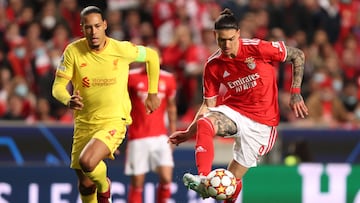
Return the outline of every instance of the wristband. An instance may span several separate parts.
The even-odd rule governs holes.
[[[297,87],[293,87],[290,89],[290,93],[293,94],[300,94],[301,90],[301,88]]]

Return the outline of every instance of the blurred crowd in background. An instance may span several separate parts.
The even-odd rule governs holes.
[[[287,45],[297,47],[304,51],[306,55],[305,71],[302,94],[309,108],[309,117],[303,120],[296,119],[288,106],[291,77],[291,65],[282,63],[276,65],[278,72],[279,97],[282,123],[305,127],[360,128],[360,0],[109,0],[105,1],[79,0],[0,0],[0,120],[22,120],[29,124],[40,122],[49,123],[72,123],[72,112],[54,99],[51,95],[51,88],[56,68],[61,58],[61,54],[68,43],[82,37],[80,22],[80,10],[86,6],[96,5],[105,11],[108,24],[107,34],[113,38],[153,47],[159,51],[162,68],[174,73],[177,79],[178,89],[177,101],[180,127],[191,122],[202,100],[202,70],[207,58],[218,48],[213,35],[213,23],[215,19],[224,8],[230,8],[238,18],[242,37],[285,41]]]

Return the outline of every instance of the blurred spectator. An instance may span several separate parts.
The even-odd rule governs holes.
[[[4,33],[8,24],[9,24],[9,20],[6,15],[6,11],[5,6],[0,3],[0,37],[2,38],[4,37]]]
[[[23,0],[9,0],[6,9],[6,17],[9,21],[18,23],[19,18],[21,15],[21,14],[24,4]]]
[[[125,35],[124,38],[126,40],[131,41],[135,43],[141,42],[141,35],[140,30],[141,20],[140,13],[136,10],[131,10],[127,11],[124,17],[124,25],[123,30]]]
[[[319,75],[314,75],[314,82],[317,86],[310,94],[306,101],[306,106],[307,104],[309,110],[309,114],[306,120],[301,121],[297,121],[297,123],[308,127],[328,127],[332,128],[341,127],[347,125],[351,120],[351,114],[347,111],[340,98],[336,95],[332,86],[332,79],[327,75],[322,73],[318,73]],[[321,76],[320,78],[320,74],[324,74]]]
[[[24,121],[26,117],[26,113],[25,115],[24,110],[25,108],[23,98],[16,94],[10,94],[8,97],[7,103],[6,108],[7,106],[6,112],[1,118],[1,119],[8,120],[20,120]]]
[[[10,44],[9,50],[6,56],[9,62],[11,67],[14,74],[14,76],[27,77],[28,61],[26,48],[25,44],[25,40],[21,37],[20,36],[9,40],[9,46]],[[12,29],[8,29],[9,32],[6,33],[6,35],[10,34]],[[11,24],[12,26],[17,27],[17,24]]]
[[[34,108],[35,101],[35,95],[32,94],[29,90],[28,84],[24,78],[17,76],[12,79],[9,94],[7,100],[6,108],[6,112],[3,116],[2,119],[11,120],[25,120],[26,117],[30,115],[30,114]]]
[[[6,25],[3,38],[4,36],[4,42],[6,47],[4,48],[8,51],[9,50],[15,45],[23,41],[23,37],[20,32],[20,28],[18,24],[14,22],[10,22]]]
[[[152,25],[149,21],[145,21],[140,24],[140,44],[147,46],[156,47],[158,47],[158,45],[155,31]]]
[[[112,9],[107,12],[107,21],[108,27],[107,31],[110,37],[111,37],[118,40],[124,40],[125,38],[125,31],[122,26],[124,24],[122,23],[123,17],[123,11],[114,9]]]
[[[339,38],[341,41],[345,39],[349,34],[350,33],[352,28],[356,23],[356,19],[358,14],[360,10],[360,1],[354,0],[339,0],[339,6],[341,19],[340,28],[340,34]]]
[[[255,13],[255,17],[256,29],[254,35],[255,38],[264,39],[268,36],[269,32],[269,28],[268,30],[269,24],[269,16],[268,12],[264,9],[260,9]]]
[[[324,29],[328,36],[330,44],[335,44],[339,38],[340,34],[341,19],[340,12],[339,4],[339,0],[328,0],[326,1],[319,1],[319,3],[321,7],[321,11],[320,16],[321,14],[321,20],[319,28],[320,28]]]
[[[26,7],[25,5],[20,15],[17,23],[19,26],[20,30],[20,34],[23,36],[24,36],[28,27],[35,19],[35,14],[32,6],[28,5]]]
[[[9,67],[5,66],[0,66],[0,117],[4,116],[7,110],[7,105],[9,94],[11,87],[11,81],[12,75],[11,70]]]
[[[360,13],[359,11],[356,15],[356,17],[355,22],[351,29],[351,31],[355,37],[358,45],[359,43],[360,45]]]
[[[348,112],[355,112],[355,110],[357,107],[359,103],[358,92],[358,88],[357,83],[353,80],[348,80],[350,81],[346,81],[343,88],[342,89],[342,93],[341,91],[340,97],[345,107]]]
[[[59,4],[60,13],[65,22],[67,23],[69,28],[70,28],[71,38],[79,38],[83,36],[82,31],[81,33],[80,18],[80,9],[77,0],[61,0]]]
[[[284,30],[285,34],[290,37],[294,35],[298,30],[301,30],[301,26],[300,23],[304,16],[301,15],[302,7],[301,2],[296,0],[289,0],[279,1],[273,0],[272,3],[272,8],[270,7],[270,11],[269,16],[270,14],[270,20],[269,25],[272,27],[278,27]],[[304,33],[306,33],[305,29],[304,31],[303,29]]]
[[[44,97],[38,97],[36,103],[35,109],[34,110],[30,115],[26,117],[26,122],[29,124],[40,123],[38,122],[45,123],[51,123],[55,122],[55,118],[51,115],[50,106],[48,99]]]
[[[110,10],[112,9],[117,10],[125,10],[137,8],[139,6],[140,0],[107,0],[107,5]]]
[[[63,23],[60,23],[55,26],[51,39],[49,39],[46,43],[47,50],[49,51],[49,54],[54,61],[53,60],[52,65],[55,69],[61,56],[62,51],[63,51],[71,40],[71,34],[67,24]],[[52,52],[57,52],[60,51],[61,53],[56,55],[52,54]],[[53,59],[56,57],[57,57],[57,59]]]
[[[53,30],[56,24],[61,21],[61,15],[57,6],[57,4],[55,0],[47,0],[49,1],[44,1],[40,12],[37,17],[38,22],[40,22],[41,34],[41,38],[45,40],[49,40],[51,38]],[[67,22],[72,22],[76,19],[71,19],[71,20]]]
[[[163,49],[162,54],[162,61],[164,68],[176,74],[179,89],[177,98],[181,100],[176,102],[179,104],[178,108],[179,114],[184,114],[188,109],[189,105],[195,102],[196,95],[199,95],[201,79],[198,77],[201,77],[204,63],[210,55],[207,49],[200,45],[193,42],[191,36],[191,31],[187,25],[183,24],[179,24],[176,28],[174,37],[172,43],[168,46]],[[200,97],[200,102],[202,99]]]
[[[344,40],[341,45],[340,45],[336,47],[338,52],[339,57],[341,61],[341,66],[344,73],[344,75],[347,80],[351,80],[360,75],[360,58],[358,57],[360,54],[360,48],[359,44],[354,36],[355,35],[348,35]]]
[[[29,27],[26,33],[27,53],[28,58],[30,67],[30,70],[27,74],[27,78],[26,78],[29,83],[31,89],[35,94],[39,95],[49,95],[51,91],[51,84],[49,84],[50,77],[53,71],[51,61],[47,51],[47,47],[46,46],[45,41],[42,40],[41,35],[41,27],[39,23],[33,22]]]

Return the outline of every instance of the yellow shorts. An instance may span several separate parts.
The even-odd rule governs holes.
[[[112,123],[101,125],[92,126],[87,129],[81,128],[76,128],[75,126],[74,132],[71,159],[71,163],[70,167],[74,169],[81,169],[79,162],[79,156],[83,149],[89,141],[93,138],[95,138],[101,141],[108,147],[111,152],[108,158],[114,159],[114,153],[119,146],[123,141],[125,137],[126,131],[126,126],[125,122],[117,123]]]

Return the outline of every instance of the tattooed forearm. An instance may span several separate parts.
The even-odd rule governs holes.
[[[287,62],[291,62],[293,65],[292,75],[293,77],[292,83],[292,87],[297,88],[301,87],[302,79],[303,79],[304,69],[305,56],[303,52],[299,49],[294,47],[288,47],[287,45],[287,56],[286,60]]]
[[[229,136],[234,135],[237,131],[237,127],[235,123],[230,119],[222,113],[218,112],[210,112],[205,115],[210,119],[213,120],[214,126],[216,130],[217,128],[216,135],[224,137],[225,136]]]

